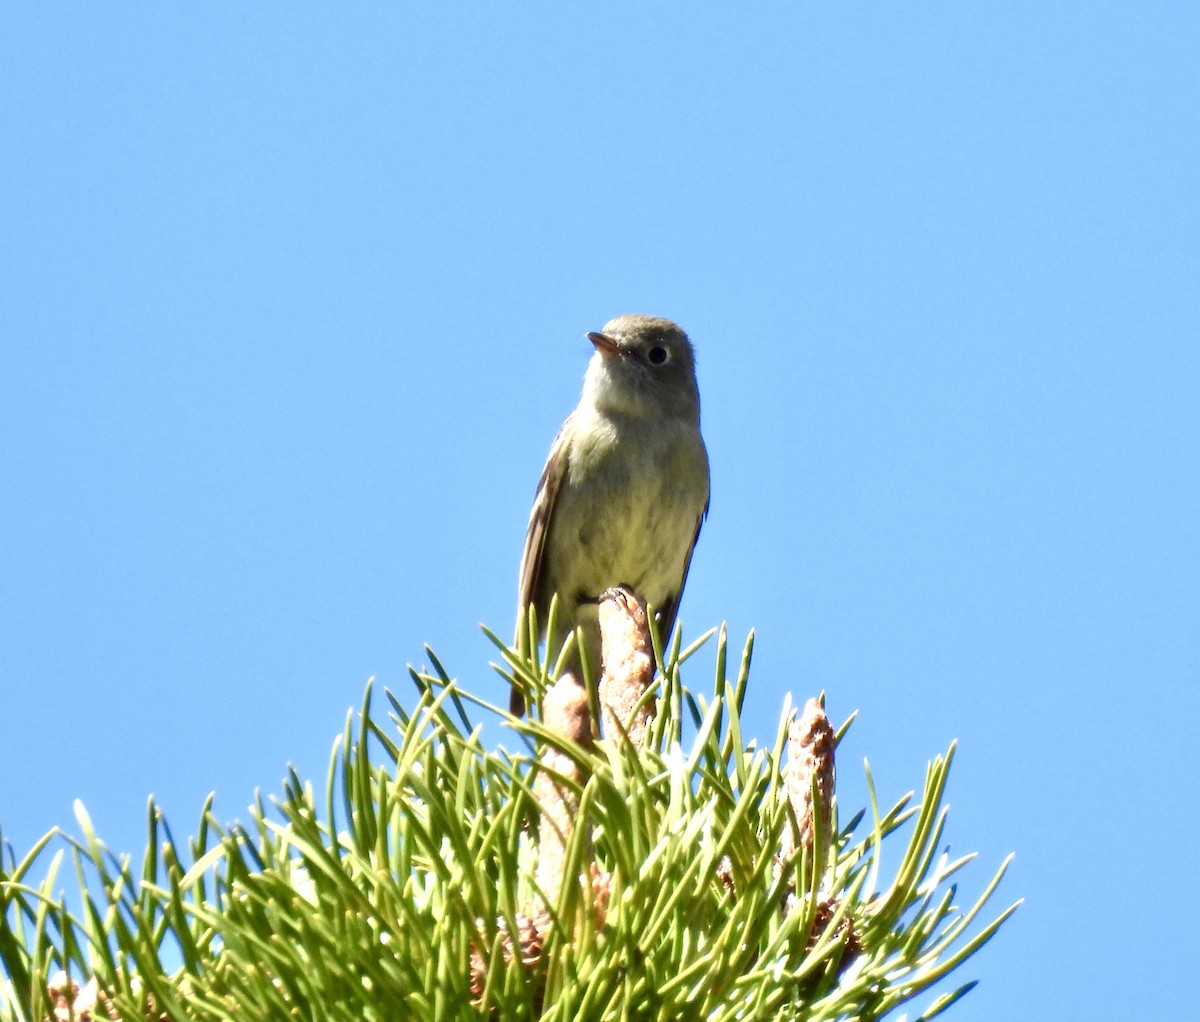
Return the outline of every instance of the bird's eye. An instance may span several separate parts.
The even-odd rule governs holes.
[[[669,354],[666,348],[659,346],[655,346],[650,349],[647,354],[648,361],[654,365],[661,365],[668,361]]]

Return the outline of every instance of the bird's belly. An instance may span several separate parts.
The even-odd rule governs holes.
[[[681,471],[669,461],[647,472],[623,472],[618,464],[600,475],[604,485],[564,486],[549,539],[546,563],[552,567],[551,591],[576,604],[595,601],[604,590],[614,585],[629,585],[644,600],[656,606],[678,593],[683,571],[707,497],[706,479],[692,485],[669,481],[698,475]]]

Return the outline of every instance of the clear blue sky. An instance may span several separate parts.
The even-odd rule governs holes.
[[[370,675],[401,691],[426,642],[467,685],[500,699],[477,622],[510,629],[525,518],[552,434],[577,399],[591,330],[627,310],[675,317],[696,341],[714,494],[680,617],[690,635],[726,619],[736,640],[758,629],[750,734],[771,737],[784,695],[827,691],[832,717],[862,711],[841,753],[842,803],[863,805],[862,758],[869,757],[885,801],[920,783],[925,761],[959,738],[948,838],[955,852],[982,852],[962,889],[972,895],[1009,850],[1018,856],[1000,898],[1028,903],[969,969],[982,983],[951,1015],[961,1021],[1182,1018],[1200,1003],[1199,681],[1200,666],[1200,22],[1192,2],[911,4],[353,5],[6,4],[0,20],[0,822],[19,852],[83,801],[113,848],[140,852],[146,796],[161,798],[177,833],[189,833],[209,789],[223,818],[242,817],[256,787],[275,792],[288,762],[320,782],[332,740]]]

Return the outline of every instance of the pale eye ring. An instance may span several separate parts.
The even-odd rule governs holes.
[[[647,353],[647,359],[653,365],[663,365],[668,361],[669,353],[665,347],[655,345]]]

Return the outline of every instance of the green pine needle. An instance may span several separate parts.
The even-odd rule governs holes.
[[[882,1018],[927,991],[978,952],[1016,908],[1015,903],[980,925],[1008,859],[966,911],[957,907],[958,881],[973,856],[946,856],[944,794],[954,746],[930,763],[922,790],[881,813],[869,768],[870,814],[816,826],[816,847],[781,865],[778,854],[785,829],[798,826],[782,780],[790,700],[771,747],[746,742],[741,724],[753,635],[729,677],[725,628],[717,632],[713,689],[703,697],[684,686],[679,665],[696,657],[712,632],[685,647],[678,629],[667,644],[652,636],[661,672],[645,750],[617,737],[583,749],[530,719],[518,720],[463,690],[428,649],[430,669],[410,672],[417,699],[408,706],[387,692],[387,713],[376,712],[371,685],[334,745],[322,793],[291,771],[278,798],[253,804],[248,825],[223,825],[213,817],[211,795],[203,807],[195,837],[180,845],[156,802],[147,808],[147,843],[140,867],[106,849],[82,806],[77,806],[78,838],[49,833],[18,861],[8,844],[0,846],[0,1022],[39,1022],[54,1010],[46,989],[60,971],[81,988],[94,976],[101,994],[90,1018],[200,1020],[523,1020],[817,1020]],[[566,884],[556,893],[536,888],[539,774],[574,792],[579,804],[564,848]],[[504,661],[498,672],[540,702],[562,657],[539,659],[536,621],[529,618],[512,648],[488,632]],[[518,751],[484,746],[479,711],[519,734]],[[974,986],[971,981],[931,999],[920,1018],[942,1015]],[[78,909],[68,909],[60,875],[68,854],[75,868]],[[571,775],[536,759],[548,747],[567,757]],[[884,881],[884,848],[895,875]]]

